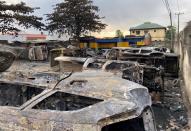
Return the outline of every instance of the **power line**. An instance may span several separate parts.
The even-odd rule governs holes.
[[[166,7],[165,3],[165,2],[166,1],[162,0],[163,3]]]
[[[171,40],[170,47],[172,51],[173,49],[173,30],[172,29],[173,25],[172,18],[172,14],[170,6],[168,0],[162,0],[163,2],[164,3],[169,15],[171,28],[170,31],[171,29]]]
[[[168,1],[169,0],[162,0],[162,1],[165,6],[167,10],[169,15],[171,14],[171,10],[170,5]]]
[[[168,0],[165,0],[166,6],[169,13],[170,15],[171,12],[171,8],[170,8]]]
[[[179,0],[177,0],[177,2],[178,12],[180,12],[180,9]]]
[[[168,12],[168,8],[167,8],[165,0],[162,0],[162,1],[164,5]]]
[[[163,3],[167,10],[168,12],[168,8],[167,8],[165,0],[162,0]]]

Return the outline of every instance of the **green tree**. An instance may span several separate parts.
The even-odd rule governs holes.
[[[54,12],[51,14],[47,14],[47,18],[48,24],[47,29],[48,29],[50,33],[56,33],[60,36],[64,34],[66,34],[74,38],[79,39],[79,37],[90,32],[99,32],[103,29],[105,29],[106,25],[101,22],[101,19],[104,17],[100,17],[97,13],[99,12],[99,8],[98,7],[93,5],[93,1],[89,0],[64,0],[64,2],[57,4],[55,8],[54,7]]]
[[[166,41],[170,41],[175,39],[176,33],[176,27],[172,26],[173,27],[169,26],[167,27],[166,36],[165,37]],[[171,33],[173,35],[173,39],[171,39]]]
[[[10,5],[8,4],[4,1],[0,1],[0,31],[1,33],[5,33],[9,31],[20,31],[20,29],[18,29],[18,26],[22,27],[27,28],[33,27],[37,29],[42,29],[44,25],[41,21],[42,19],[41,17],[37,17],[37,16],[31,14],[38,8],[32,8],[28,6],[26,6],[26,4],[22,2],[17,4],[12,4]]]
[[[122,30],[116,30],[116,37],[120,38],[124,38],[123,32],[120,31]]]

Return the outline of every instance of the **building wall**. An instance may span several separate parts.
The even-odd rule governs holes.
[[[151,33],[150,34],[152,38],[152,41],[164,41],[165,40],[165,36],[166,30],[164,29],[151,29],[147,30],[131,30],[130,33],[132,35],[139,36],[143,36],[147,33]],[[141,32],[139,33],[141,34],[137,34],[137,31]]]
[[[127,42],[118,42],[117,45],[117,47],[129,47],[129,43]]]
[[[104,39],[100,39],[92,41],[85,40],[85,39],[80,41],[79,47],[81,48],[85,48],[100,49],[110,48],[117,47],[125,47],[142,46],[149,45],[151,43],[150,40],[151,39],[144,39],[144,37],[127,37],[123,39],[116,38]]]
[[[98,47],[99,49],[110,48],[116,47],[117,44],[115,43],[98,43]]]
[[[175,52],[180,55],[180,67],[182,76],[184,80],[185,85],[185,89],[188,97],[189,97],[189,101],[191,102],[191,94],[190,96],[191,92],[191,22],[183,31],[181,34],[180,44],[176,43],[174,47],[175,48]]]

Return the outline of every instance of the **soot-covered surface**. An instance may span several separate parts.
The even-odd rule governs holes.
[[[39,94],[43,91],[43,89],[27,86],[17,85],[5,83],[0,83],[0,106],[9,106],[18,107],[20,106],[33,97]]]

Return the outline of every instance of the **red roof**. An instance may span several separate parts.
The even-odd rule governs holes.
[[[27,37],[41,37],[39,38],[44,37],[46,38],[46,35],[42,34],[22,34],[25,35]]]
[[[43,34],[20,34],[24,36],[25,36],[27,40],[31,40],[40,39],[46,39],[47,36]]]

